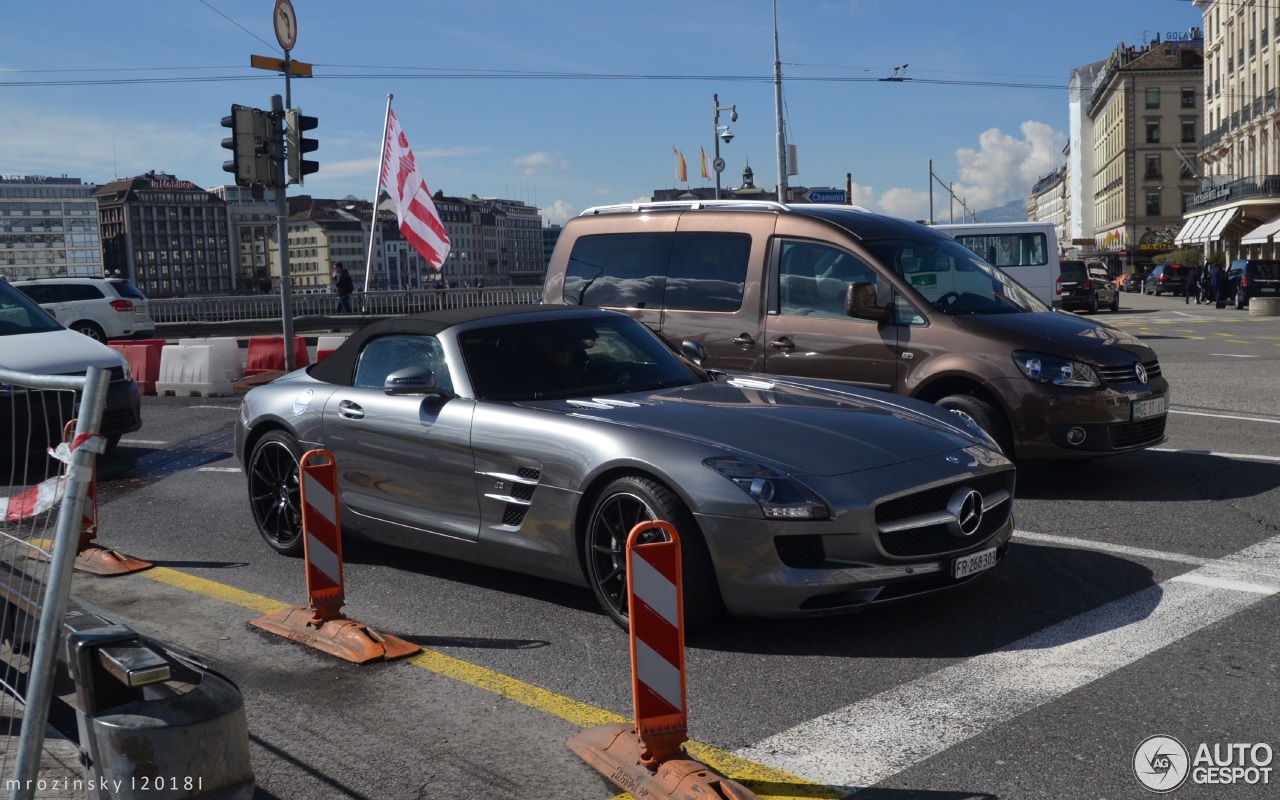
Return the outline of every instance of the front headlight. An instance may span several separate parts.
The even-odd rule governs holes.
[[[830,516],[826,505],[804,486],[786,474],[761,464],[731,457],[704,459],[704,464],[736,484],[759,504],[766,517],[780,519],[826,519]]]
[[[1014,362],[1023,375],[1034,381],[1061,386],[1085,388],[1095,388],[1102,384],[1094,370],[1088,365],[1060,357],[1025,351],[1014,351],[1013,356]]]

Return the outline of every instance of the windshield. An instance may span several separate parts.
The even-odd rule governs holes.
[[[1002,271],[991,265],[967,248],[950,238],[940,236],[936,238],[868,241],[863,244],[883,263],[895,271],[936,309],[944,313],[974,315],[1037,312],[1052,310]]]
[[[3,280],[0,280],[0,336],[44,332],[62,329],[63,326],[33,301]]]
[[[708,379],[688,366],[640,323],[628,317],[594,317],[588,320],[564,318],[471,330],[460,335],[459,341],[476,400],[516,400],[586,398],[694,384]]]

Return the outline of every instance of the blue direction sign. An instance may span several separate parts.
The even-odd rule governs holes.
[[[811,203],[838,204],[842,204],[846,203],[846,192],[843,190],[824,190],[812,189],[807,192],[805,196],[806,200]]]

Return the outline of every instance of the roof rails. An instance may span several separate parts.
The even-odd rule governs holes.
[[[631,213],[654,210],[694,210],[707,208],[756,209],[783,211],[791,211],[791,206],[773,201],[761,200],[678,200],[672,201],[639,202],[635,203],[597,206],[586,209],[578,216],[587,216],[614,213]]]

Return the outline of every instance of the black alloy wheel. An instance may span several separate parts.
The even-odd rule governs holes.
[[[613,481],[599,495],[588,518],[583,545],[587,574],[594,593],[603,610],[620,628],[629,629],[626,559],[626,542],[631,530],[641,522],[661,520],[671,523],[680,537],[684,594],[684,613],[686,630],[700,627],[712,622],[724,612],[709,553],[691,514],[672,492],[657,482],[640,476],[627,476]],[[665,535],[657,529],[641,535],[640,543],[665,540]]]
[[[248,471],[250,502],[255,522],[264,540],[277,552],[289,556],[300,556],[303,552],[299,463],[300,447],[293,437],[281,431],[272,431],[263,436],[253,449]]]

